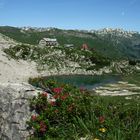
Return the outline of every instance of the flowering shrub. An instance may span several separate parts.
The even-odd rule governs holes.
[[[35,110],[39,114],[36,116],[37,115],[32,115],[31,118],[32,119],[28,122],[29,126],[33,128],[36,136],[44,136],[49,133],[50,135],[53,131],[53,134],[57,134],[59,129],[58,127],[61,123],[61,125],[66,125],[66,127],[69,123],[73,122],[73,117],[79,116],[86,116],[86,114],[83,110],[85,109],[84,102],[89,102],[90,96],[91,96],[86,90],[82,90],[78,89],[75,87],[65,84],[59,84],[53,81],[48,81],[47,85],[50,90],[52,91],[52,95],[51,99],[48,99],[48,93],[46,92],[38,93],[38,96],[33,98],[31,102],[31,108]]]
[[[60,88],[53,88],[52,90],[53,92],[58,94],[62,92],[63,88],[59,87]]]
[[[28,122],[29,128],[34,131],[34,137],[42,140],[51,139],[68,139],[72,140],[74,139],[78,139],[82,137],[86,137],[90,139],[101,140],[111,139],[120,140],[122,137],[124,140],[131,139],[137,139],[140,135],[139,126],[140,128],[140,120],[138,119],[140,115],[140,105],[136,100],[137,104],[129,103],[124,104],[124,99],[119,98],[118,100],[111,97],[106,98],[102,97],[94,96],[86,90],[82,88],[79,89],[75,87],[65,84],[61,84],[51,80],[47,80],[49,81],[45,81],[45,86],[50,89],[52,95],[51,95],[45,91],[37,94],[39,95],[35,97],[31,100],[31,108],[36,111],[36,114],[31,116],[31,118]]]

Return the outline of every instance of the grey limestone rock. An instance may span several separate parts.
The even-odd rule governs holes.
[[[9,83],[11,84],[0,84],[0,140],[23,140],[28,139],[29,135],[33,132],[31,132],[27,129],[27,125],[26,121],[29,120],[30,117],[32,113],[30,110],[29,103],[29,99],[33,97],[36,94],[34,88],[31,86],[27,84],[13,84]]]

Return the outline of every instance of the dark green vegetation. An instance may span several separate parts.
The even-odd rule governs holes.
[[[140,118],[139,120],[140,112],[140,104],[139,100],[140,96],[131,96],[131,100],[126,100],[125,97],[100,97],[89,93],[88,91],[71,86],[67,84],[58,83],[52,80],[47,81],[42,79],[30,79],[30,83],[38,82],[44,87],[48,88],[49,87],[52,93],[52,96],[57,100],[49,102],[47,99],[48,95],[46,92],[40,93],[35,97],[31,100],[31,108],[37,112],[37,115],[33,115],[28,123],[30,129],[33,128],[34,130],[34,136],[30,139],[34,140],[38,139],[43,140],[73,140],[77,140],[82,137],[86,137],[89,140],[93,140],[97,139],[102,140],[139,140],[140,134]]]
[[[54,28],[47,31],[44,31],[40,32],[36,30],[32,29],[26,31],[24,30],[20,31],[22,30],[19,28],[4,26],[5,27],[0,27],[0,33],[1,33],[20,42],[25,43],[31,44],[33,45],[37,45],[40,40],[45,37],[54,37],[58,39],[58,41],[62,47],[65,44],[75,44],[73,45],[77,48],[80,48],[84,42],[85,43],[88,44],[89,48],[93,51],[95,51],[106,57],[110,57],[112,59],[128,59],[126,58],[133,59],[140,59],[140,35],[137,33],[133,33],[132,36],[128,37],[127,37],[123,34],[119,35],[117,35],[121,33],[117,31],[116,32],[108,33],[105,35],[103,37],[101,33],[101,35],[96,33],[86,32],[74,30],[64,30],[56,29]]]
[[[140,87],[140,72],[138,71],[136,72],[135,72],[127,76],[125,76],[124,75],[123,80],[128,82],[132,84],[135,84]]]

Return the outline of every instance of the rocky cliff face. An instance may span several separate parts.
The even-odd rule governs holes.
[[[21,83],[23,84],[18,84],[6,83],[4,84],[0,84],[0,139],[3,140],[24,140],[28,138],[31,132],[28,131],[26,121],[29,120],[30,117],[32,112],[30,110],[29,103],[29,99],[33,97],[35,92],[34,88],[31,86],[27,84]]]

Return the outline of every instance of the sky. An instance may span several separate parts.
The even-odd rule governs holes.
[[[87,29],[87,30],[91,29],[114,28],[122,28],[126,30],[129,30],[140,31],[140,0],[0,0],[0,26],[6,26],[4,25],[20,27],[24,26],[43,27],[53,27],[65,29]]]

